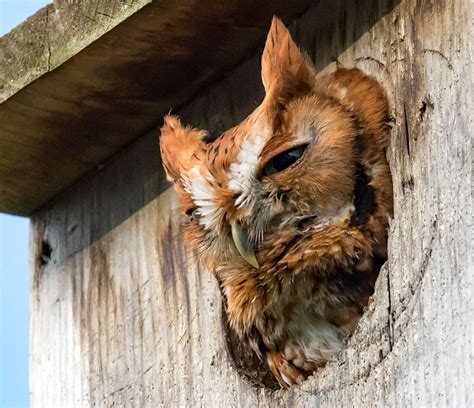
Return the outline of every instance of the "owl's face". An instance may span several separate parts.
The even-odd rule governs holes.
[[[255,256],[258,263],[258,246],[272,234],[280,233],[283,224],[310,216],[325,222],[347,208],[351,201],[353,192],[353,177],[355,166],[353,155],[352,140],[356,134],[355,125],[349,113],[317,94],[309,93],[292,100],[275,118],[269,116],[273,114],[264,103],[246,121],[226,132],[214,142],[207,144],[201,140],[203,133],[192,129],[177,130],[196,143],[196,148],[185,162],[188,168],[175,179],[182,203],[182,212],[188,217],[186,227],[189,235],[198,246],[198,251],[220,263],[232,258],[236,261],[248,261]],[[167,117],[162,133],[162,145],[168,132],[174,133],[180,125],[176,118]],[[176,163],[163,145],[163,158],[166,168]]]
[[[262,57],[262,78],[266,93],[263,102],[247,119],[212,142],[206,142],[207,131],[182,126],[178,118],[169,115],[165,117],[160,140],[162,158],[168,179],[173,182],[178,193],[185,222],[186,239],[191,247],[197,250],[200,258],[222,281],[236,283],[223,289],[234,292],[248,284],[241,279],[237,285],[236,275],[268,283],[285,269],[294,274],[316,263],[320,266],[330,263],[329,256],[344,258],[345,245],[335,228],[360,230],[370,224],[381,210],[385,217],[391,210],[391,188],[379,188],[378,177],[390,177],[385,159],[387,106],[383,92],[375,81],[356,70],[341,70],[322,78],[317,78],[314,65],[299,51],[282,22],[274,18]],[[356,256],[358,250],[368,250],[373,241],[357,244],[361,237],[354,237],[348,245],[347,256]],[[358,209],[357,187],[360,183],[361,174],[370,198]],[[377,240],[376,234],[369,239]]]

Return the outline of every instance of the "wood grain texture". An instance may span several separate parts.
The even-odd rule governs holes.
[[[145,153],[156,140],[147,135],[133,153],[126,152],[103,171],[103,181],[84,180],[77,191],[72,189],[47,210],[35,215],[32,224],[31,360],[30,377],[33,407],[103,406],[140,407],[174,406],[250,407],[365,406],[396,407],[469,407],[474,405],[474,350],[472,346],[474,302],[472,191],[472,106],[474,91],[472,73],[473,16],[470,0],[452,2],[404,0],[399,4],[384,0],[350,1],[337,0],[329,6],[315,5],[292,25],[294,35],[321,68],[331,69],[331,65],[357,66],[379,79],[387,90],[394,119],[390,160],[394,182],[395,214],[390,227],[389,260],[380,273],[375,294],[356,331],[341,354],[301,386],[280,392],[254,388],[236,372],[224,339],[219,291],[210,273],[196,268],[195,256],[182,246],[179,224],[173,210],[177,203],[171,190],[153,198],[133,200],[119,191],[148,192],[151,179],[158,180],[159,160],[142,172],[131,170],[139,187],[117,186],[114,195],[103,190],[118,172],[121,164],[131,169],[142,164],[129,159]],[[180,111],[185,119],[216,132],[242,119],[259,101],[261,95],[257,56]],[[113,223],[98,217],[93,224],[85,220],[117,209],[128,199],[134,214],[116,217]],[[50,261],[41,260],[46,239],[53,249]],[[70,214],[77,225],[72,236],[64,227]],[[101,234],[91,232],[101,224]]]
[[[55,69],[136,12],[148,4],[151,0],[96,0],[82,1],[54,0],[31,16],[8,33],[0,38],[0,102],[3,102],[38,78]]]
[[[73,1],[59,0],[43,9],[22,25],[0,39],[0,190],[0,211],[24,215],[30,215],[86,174],[95,172],[98,166],[134,140],[159,124],[162,117],[173,106],[180,106],[213,80],[221,77],[254,53],[264,38],[274,12],[288,19],[305,10],[313,0],[279,1],[261,1],[258,8],[251,0],[214,1],[172,0],[115,0]]]
[[[196,269],[194,257],[185,251],[180,238],[179,220],[173,215],[175,206],[174,196],[169,190],[90,247],[72,256],[62,264],[38,268],[41,276],[34,291],[33,300],[36,318],[32,319],[31,365],[41,371],[32,370],[32,406],[64,407],[107,406],[133,407],[186,406],[193,401],[204,406],[218,402],[224,407],[239,399],[242,406],[252,406],[257,400],[250,387],[235,371],[226,357],[226,347],[220,323],[220,295],[216,289],[211,274]],[[221,381],[225,378],[229,379],[233,385]],[[203,383],[202,378],[209,378],[209,383]]]

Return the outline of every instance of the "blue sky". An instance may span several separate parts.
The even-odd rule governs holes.
[[[29,303],[28,238],[29,221],[25,218],[11,216],[4,214],[0,214],[0,408],[24,408],[29,406],[28,379],[28,327],[29,323],[28,314]],[[37,0],[0,0],[0,37],[6,33],[29,16],[51,1]]]
[[[28,274],[28,219],[0,214],[0,408],[28,407],[28,301],[29,297]]]
[[[0,36],[8,32],[13,28],[42,7],[47,4],[52,3],[52,0],[47,1],[43,0],[0,0]]]

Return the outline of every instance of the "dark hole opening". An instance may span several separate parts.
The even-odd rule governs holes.
[[[40,264],[40,266],[44,266],[48,264],[50,262],[52,255],[52,249],[48,241],[44,240],[43,240],[41,244]]]

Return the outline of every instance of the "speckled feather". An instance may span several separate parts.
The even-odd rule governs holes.
[[[388,220],[392,213],[392,183],[385,153],[389,143],[388,108],[384,91],[375,80],[356,69],[340,69],[323,77],[318,77],[314,66],[301,52],[280,20],[274,17],[262,58],[262,78],[266,93],[263,103],[243,122],[224,133],[212,143],[206,143],[207,132],[182,126],[178,118],[168,115],[161,130],[160,146],[164,167],[169,180],[173,182],[181,200],[181,211],[184,216],[186,243],[200,254],[200,261],[216,275],[226,301],[226,312],[230,327],[263,359],[283,387],[300,382],[340,351],[346,337],[353,332],[373,290],[380,266],[386,258]],[[276,156],[298,146],[305,146],[301,157],[286,169],[268,176],[262,169]],[[241,255],[232,238],[231,226],[237,224],[245,233],[259,267],[252,266]]]

